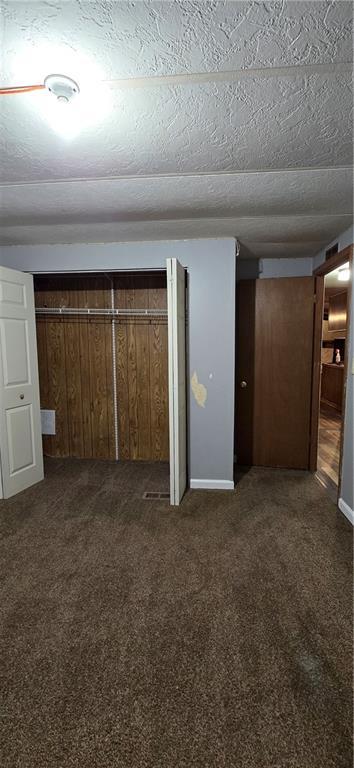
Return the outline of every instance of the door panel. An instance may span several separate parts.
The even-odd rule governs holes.
[[[13,270],[0,267],[0,415],[1,465],[4,497],[7,498],[37,482],[43,478],[43,466],[39,398],[37,354],[32,276]]]
[[[15,305],[26,307],[26,295],[25,290],[23,285],[9,280],[2,279],[0,283],[0,301],[4,306],[4,304]]]
[[[3,376],[4,378],[3,384],[6,386],[29,383],[30,377],[30,369],[28,357],[28,345],[27,320],[5,319],[0,319],[1,348]]]
[[[254,281],[254,334],[250,338],[251,318],[247,316],[244,331],[242,325],[242,315],[239,319],[238,339],[241,350],[239,354],[245,362],[245,370],[240,367],[237,372],[237,382],[238,414],[244,410],[252,414],[245,451],[249,454],[247,463],[263,466],[309,469],[312,390],[313,337],[314,317],[314,279],[310,277],[262,279]],[[246,428],[244,423],[237,438],[237,455],[243,451],[242,441]],[[241,387],[241,381],[248,381],[247,376],[251,377],[250,389]],[[240,282],[239,293],[250,291],[250,287],[243,288]],[[253,350],[249,357],[243,346]],[[253,403],[249,406],[249,392]]]
[[[179,505],[185,491],[187,479],[187,454],[186,445],[187,441],[186,424],[186,362],[185,339],[185,270],[176,259],[167,259],[168,313],[168,352],[169,374],[169,417],[170,439],[170,505]]]
[[[9,461],[10,475],[12,476],[18,472],[26,468],[33,467],[35,453],[33,443],[33,420],[32,405],[28,404],[21,407],[17,407],[13,409],[8,409],[6,413],[7,428],[9,443]]]

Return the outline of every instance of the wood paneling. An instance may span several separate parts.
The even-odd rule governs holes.
[[[114,445],[110,428],[112,421],[112,358],[109,352],[111,348],[111,323],[104,318],[95,318],[42,316],[37,318],[37,332],[41,342],[38,350],[41,397],[41,407],[56,410],[56,435],[43,437],[44,453],[51,456],[67,456],[97,458],[115,458]],[[85,278],[61,276],[57,278],[35,278],[35,294],[37,306],[105,307],[110,305],[110,282],[104,277]],[[45,336],[46,341],[45,348],[42,341]]]
[[[93,458],[115,458],[112,339],[112,320],[106,317],[71,317],[39,316],[37,320],[37,331],[41,400],[41,407],[56,410],[56,435],[43,437],[44,451],[49,456],[71,456]],[[168,460],[167,318],[119,318],[115,322],[119,457],[123,459]],[[166,278],[164,274],[118,274],[109,276],[104,275],[46,278],[35,278],[35,297],[37,306],[110,307],[112,286],[116,308],[167,308]]]
[[[150,380],[151,412],[151,449],[152,457],[156,460],[169,460],[169,433],[168,410],[168,333],[167,318],[163,321],[149,323]],[[149,283],[149,309],[167,309],[167,302],[166,279],[165,275],[151,277]]]
[[[119,455],[123,458],[138,460],[148,459],[166,461],[169,457],[168,398],[167,318],[120,318],[117,324],[116,340],[119,434]],[[140,309],[144,308],[167,309],[166,274],[154,274],[148,275],[120,275],[115,277],[115,306],[122,308]]]

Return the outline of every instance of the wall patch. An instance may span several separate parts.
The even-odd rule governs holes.
[[[207,390],[205,386],[198,381],[198,377],[196,372],[194,372],[191,379],[191,386],[194,397],[196,401],[199,406],[204,408],[206,403],[207,395]]]

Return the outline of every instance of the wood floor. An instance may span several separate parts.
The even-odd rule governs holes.
[[[336,409],[321,403],[319,429],[318,458],[318,465],[317,476],[329,491],[332,497],[336,500],[338,484],[341,424],[342,422],[341,415]]]

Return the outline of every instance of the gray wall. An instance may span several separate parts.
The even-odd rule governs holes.
[[[266,258],[262,259],[244,258],[238,258],[237,263],[237,281],[248,279],[290,277],[311,276],[313,269],[311,257],[302,257],[298,258]]]
[[[306,257],[302,258],[268,258],[260,260],[259,271],[259,278],[288,277],[296,277],[311,276],[313,269],[311,257]]]
[[[12,246],[0,248],[0,265],[34,273],[67,272],[76,271],[161,269],[166,267],[166,257],[176,257],[188,270],[189,312],[188,334],[190,378],[195,370],[199,381],[207,387],[207,399],[204,409],[197,404],[189,387],[189,475],[192,480],[213,480],[233,482],[234,406],[235,301],[235,239],[228,239],[76,245]]]

